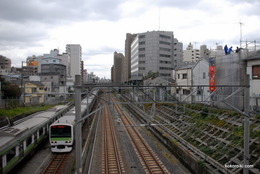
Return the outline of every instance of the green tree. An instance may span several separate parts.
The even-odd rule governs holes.
[[[13,83],[7,82],[3,82],[2,85],[3,98],[5,99],[8,98],[19,98],[21,95],[21,91],[18,85],[17,85]]]
[[[145,80],[149,78],[152,78],[153,79],[159,76],[159,72],[155,72],[149,71],[146,76],[143,77],[143,80]]]

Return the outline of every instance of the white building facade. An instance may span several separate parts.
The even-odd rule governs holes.
[[[180,86],[176,89],[175,87],[171,89],[171,93],[176,93],[176,97],[177,97],[179,101],[188,102],[205,102],[210,100],[209,98],[210,94],[209,87],[206,86],[209,85],[209,63],[206,59],[202,59],[192,64],[194,65],[188,65],[184,67],[174,70],[173,72],[177,86]]]
[[[67,44],[66,47],[66,52],[70,57],[70,73],[69,73],[71,76],[73,80],[74,82],[75,80],[75,75],[81,75],[81,65],[82,53],[82,49],[80,45],[78,44]]]

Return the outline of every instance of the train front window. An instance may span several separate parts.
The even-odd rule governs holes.
[[[51,126],[51,138],[60,137],[71,137],[71,128],[70,126],[62,125],[59,125],[55,126]]]

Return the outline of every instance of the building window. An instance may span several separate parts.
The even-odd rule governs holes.
[[[203,72],[203,79],[206,79],[206,72]]]
[[[180,74],[177,74],[178,79],[180,79]]]
[[[171,64],[171,61],[164,61],[160,60],[159,63],[166,64]]]
[[[140,43],[139,41],[139,45],[144,45],[145,43],[145,41],[141,41]]]
[[[183,95],[189,95],[190,94],[190,90],[183,89]]]
[[[171,39],[171,37],[169,36],[160,34],[159,37],[167,39]]]
[[[172,68],[168,67],[159,67],[160,70],[172,70]]]
[[[32,93],[36,93],[37,92],[37,88],[32,88]]]
[[[160,41],[159,40],[159,44],[170,45],[170,42]]]
[[[184,74],[183,75],[182,79],[187,79],[187,74],[186,73]]]
[[[171,50],[172,49],[168,48],[159,47],[159,50],[163,51],[167,51],[170,52]]]
[[[163,54],[159,54],[160,57],[164,57],[169,58],[171,57],[171,55]]]
[[[252,79],[260,79],[260,65],[254,65],[256,66],[252,66]]]

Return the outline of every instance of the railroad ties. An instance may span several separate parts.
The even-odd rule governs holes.
[[[55,154],[51,161],[47,167],[42,173],[43,174],[62,174],[62,170],[61,172],[63,164],[67,159],[68,154],[62,153],[64,154]]]
[[[144,169],[146,173],[157,174],[162,174],[169,173],[158,157],[156,155],[150,147],[145,141],[140,134],[134,127],[130,126],[126,126],[126,129],[130,137],[131,141],[132,141],[137,154],[139,157]],[[128,117],[128,115],[122,111],[122,110],[118,104],[115,104],[116,110],[117,111],[120,116],[121,114],[122,123],[125,125],[132,125],[132,123]],[[115,101],[114,97],[113,100]]]
[[[103,110],[103,120],[102,125],[103,123],[102,130],[102,139],[103,143],[102,154],[102,173],[105,174],[115,173],[118,174],[124,173],[123,163],[121,157],[117,140],[113,123],[110,111],[109,110],[109,106],[107,105]]]

